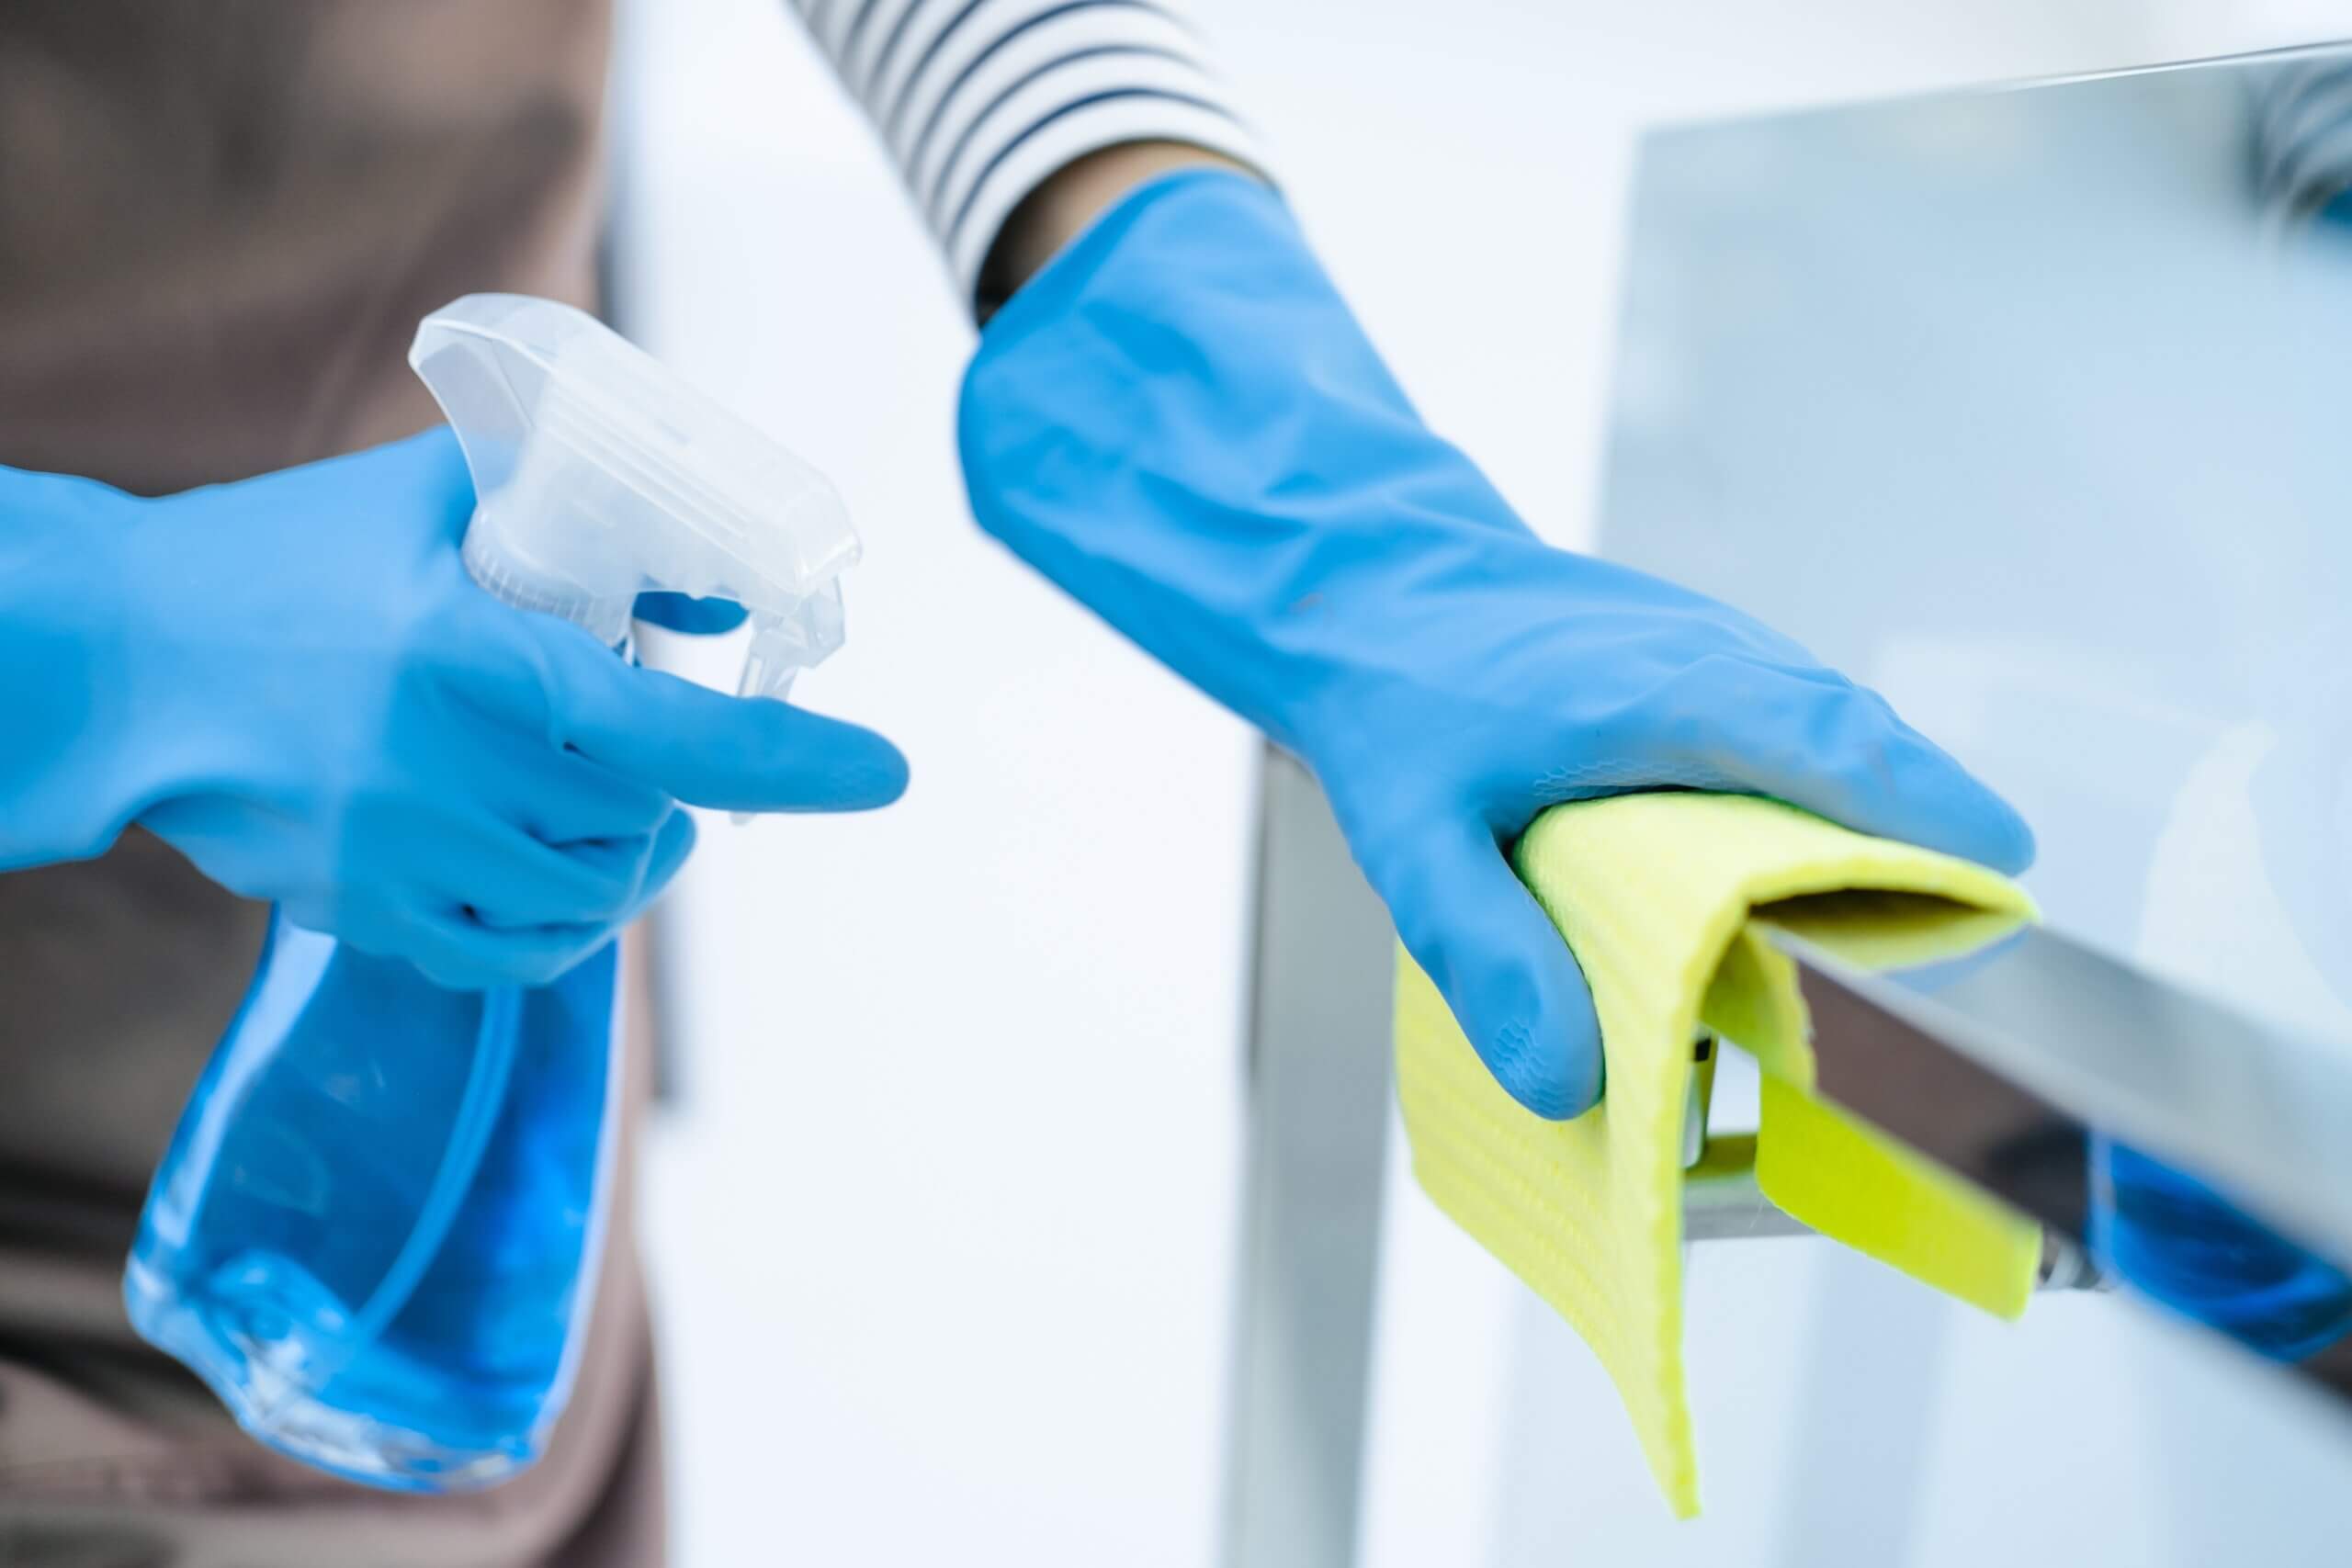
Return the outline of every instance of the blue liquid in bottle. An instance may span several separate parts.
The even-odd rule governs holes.
[[[438,1492],[494,1483],[534,1460],[567,1397],[602,1247],[613,1134],[615,949],[609,945],[548,987],[443,991],[403,963],[369,957],[287,922],[277,917],[254,988],[201,1078],[153,1185],[124,1283],[130,1321],[144,1337],[198,1371],[252,1435],[306,1462],[378,1487]]]

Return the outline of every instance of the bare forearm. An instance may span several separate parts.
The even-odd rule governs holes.
[[[1231,157],[1188,143],[1159,141],[1128,143],[1098,150],[1071,162],[1039,185],[1009,216],[981,270],[977,296],[983,317],[1013,292],[1074,237],[1132,190],[1155,177],[1189,168],[1219,168],[1253,175],[1257,172]]]

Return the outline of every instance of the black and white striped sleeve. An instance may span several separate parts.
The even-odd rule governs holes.
[[[1023,197],[1057,170],[1085,153],[1128,141],[1165,140],[1195,144],[1262,167],[1254,136],[1227,106],[1224,88],[1206,65],[1198,35],[1173,9],[1157,0],[789,0],[879,132],[967,299],[999,230]]]

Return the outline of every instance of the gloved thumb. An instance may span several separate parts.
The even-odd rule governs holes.
[[[1408,952],[1437,986],[1472,1044],[1501,1087],[1530,1111],[1558,1121],[1579,1115],[1598,1101],[1603,1085],[1599,1029],[1589,988],[1566,943],[1511,869],[1493,836],[1475,823],[1461,823],[1420,836],[1373,875]]]

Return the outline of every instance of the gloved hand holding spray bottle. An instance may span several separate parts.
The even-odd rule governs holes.
[[[567,1398],[599,1267],[617,1133],[616,953],[609,944],[547,987],[447,991],[401,960],[368,956],[280,916],[244,1003],[200,1079],[152,1186],[124,1283],[130,1320],[142,1335],[199,1372],[251,1434],[287,1453],[354,1480],[402,1490],[440,1490],[494,1483],[535,1460]],[[462,558],[477,583],[508,604],[570,620],[627,658],[630,611],[641,591],[735,600],[750,610],[753,631],[740,693],[776,698],[843,640],[840,578],[860,549],[839,498],[821,476],[584,313],[540,299],[486,294],[460,299],[423,322],[409,356],[461,439],[478,497]]]

